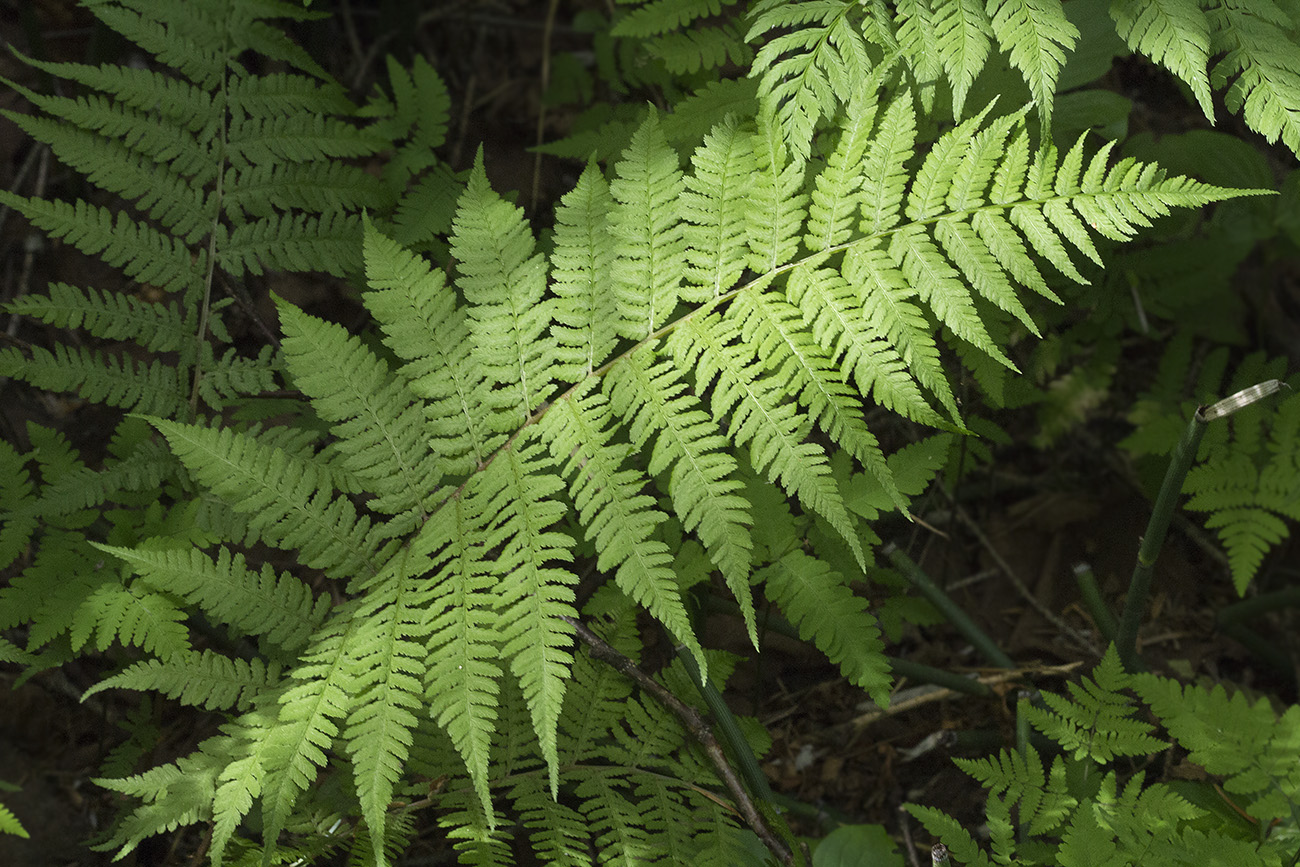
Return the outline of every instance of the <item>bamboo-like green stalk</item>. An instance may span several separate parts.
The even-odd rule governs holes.
[[[1139,622],[1146,608],[1154,565],[1161,549],[1187,474],[1195,457],[1206,427],[1209,422],[1229,415],[1287,387],[1281,380],[1270,380],[1242,390],[1211,405],[1199,407],[1193,415],[1173,453],[1146,530],[1143,536],[1116,638],[1117,650],[1126,669],[1132,672],[1145,668],[1136,652],[1136,640]]]
[[[1102,598],[1095,574],[1090,564],[1081,562],[1075,565],[1074,573],[1081,597],[1102,636],[1108,641],[1114,640],[1118,629],[1118,622],[1110,608]]]
[[[913,561],[893,543],[889,543],[881,550],[904,575],[979,651],[994,666],[1011,669],[1015,667],[1013,662],[981,628]]]

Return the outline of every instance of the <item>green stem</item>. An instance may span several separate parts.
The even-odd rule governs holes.
[[[1102,598],[1095,574],[1090,564],[1078,563],[1074,568],[1075,579],[1083,601],[1093,618],[1098,629],[1107,641],[1115,640],[1118,624],[1110,608]]]
[[[1194,459],[1207,423],[1198,409],[1191,419],[1174,451],[1140,546],[1116,638],[1117,651],[1127,670],[1133,672],[1145,669],[1136,652],[1136,640],[1139,622],[1146,608],[1154,565],[1164,541],[1187,474]]]
[[[993,666],[1010,669],[1015,667],[1013,662],[979,626],[940,588],[921,569],[918,565],[893,543],[889,543],[881,550],[899,570],[976,648]]]
[[[1265,613],[1277,611],[1282,608],[1300,605],[1300,588],[1293,587],[1260,595],[1226,606],[1219,611],[1216,617],[1217,624],[1221,627],[1237,624]]]

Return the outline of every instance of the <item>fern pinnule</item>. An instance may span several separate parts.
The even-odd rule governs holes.
[[[616,257],[616,243],[608,222],[615,203],[604,176],[594,164],[588,163],[573,190],[565,195],[556,209],[551,264],[551,291],[556,295],[554,335],[557,344],[556,377],[573,382],[589,375],[606,361],[618,340],[616,299],[604,284]]]
[[[112,581],[102,583],[83,599],[73,615],[68,637],[73,651],[79,650],[93,638],[95,645],[102,653],[116,640],[127,646],[138,646],[147,653],[165,658],[190,651],[190,635],[185,623],[185,613],[166,595],[157,592],[141,581],[125,585]]]
[[[1022,74],[1035,100],[1045,128],[1050,127],[1057,78],[1068,54],[1080,37],[1079,31],[1066,16],[1062,4],[1040,0],[993,0],[988,6],[991,27],[999,45],[1007,54],[1011,62]]]
[[[1057,830],[1078,804],[1078,799],[1068,792],[1065,763],[1059,755],[1053,760],[1049,771],[1045,771],[1042,758],[1032,747],[1025,751],[1003,749],[996,755],[979,759],[954,758],[954,763],[995,795],[1007,794],[1002,803],[1009,807],[1020,804],[1019,820],[1030,835],[1041,835]]]
[[[258,658],[248,660],[233,658],[206,649],[199,653],[188,651],[174,652],[163,658],[146,659],[100,681],[81,695],[83,701],[98,692],[112,688],[156,691],[184,704],[213,710],[222,709],[247,710],[255,699],[265,693],[280,678],[280,664],[274,663],[268,665]]]
[[[610,192],[616,202],[610,214],[610,229],[616,240],[612,277],[618,312],[619,331],[623,337],[643,341],[666,322],[676,308],[686,265],[686,241],[677,203],[686,187],[676,153],[666,142],[656,114],[652,113],[636,132],[615,168],[616,177],[610,182]]]
[[[718,298],[738,281],[745,268],[746,258],[745,214],[752,166],[751,139],[732,115],[715,126],[693,155],[691,162],[693,171],[685,177],[685,189],[678,200],[684,221],[683,236],[686,246],[686,279],[700,289],[683,286],[682,300],[698,303]]]
[[[135,297],[89,288],[74,287],[64,283],[50,283],[45,295],[26,295],[9,302],[7,308],[12,313],[31,317],[58,328],[82,328],[96,337],[112,341],[128,340],[137,341],[150,352],[170,352],[179,350],[191,335],[191,329],[184,321],[181,310],[175,302],[151,303]]]
[[[788,158],[788,150],[772,120],[760,113],[757,132],[753,135],[754,170],[746,212],[746,234],[749,246],[748,267],[759,274],[766,274],[791,261],[797,254],[809,197],[803,191],[804,173],[802,164]]]
[[[861,188],[870,176],[861,170],[874,126],[879,104],[864,95],[850,100],[835,148],[828,158],[825,168],[816,176],[810,199],[807,230],[804,239],[805,246],[815,253],[843,243],[851,236],[855,219],[862,204]]]
[[[1118,0],[1109,7],[1118,34],[1135,51],[1140,51],[1153,61],[1169,70],[1188,85],[1207,120],[1213,121],[1214,113],[1207,67],[1211,51],[1210,21],[1204,11],[1197,3],[1186,0],[1173,0],[1167,3],[1148,3],[1141,0]]]

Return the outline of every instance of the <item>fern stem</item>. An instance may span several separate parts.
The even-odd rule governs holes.
[[[1114,640],[1118,627],[1118,623],[1112,611],[1102,598],[1095,574],[1090,564],[1082,562],[1075,564],[1073,570],[1082,599],[1102,636],[1108,641]]]
[[[1011,669],[1015,667],[1014,663],[980,627],[909,557],[895,543],[889,543],[882,550],[899,571],[970,641],[989,662],[998,667]]]
[[[1173,453],[1138,552],[1137,561],[1130,583],[1116,639],[1116,648],[1125,667],[1130,673],[1146,669],[1136,652],[1136,641],[1139,622],[1146,607],[1154,565],[1162,547],[1186,477],[1196,454],[1207,423],[1202,415],[1203,406],[1194,413]]]

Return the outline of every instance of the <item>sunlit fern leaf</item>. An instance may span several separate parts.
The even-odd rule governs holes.
[[[684,300],[697,303],[718,297],[733,286],[740,277],[746,265],[746,217],[753,163],[751,137],[742,131],[735,118],[730,116],[716,125],[690,160],[694,171],[685,178],[685,189],[678,198],[684,221],[683,238],[686,244],[686,279],[691,286],[683,286],[681,293]]]
[[[612,409],[628,423],[632,445],[639,450],[654,435],[656,440],[650,455],[648,470],[652,476],[670,470],[668,489],[678,518],[686,530],[696,532],[729,585],[748,580],[753,543],[748,530],[749,505],[742,495],[742,484],[732,476],[736,464],[711,417],[703,411],[697,399],[688,394],[682,375],[671,361],[655,362],[651,349],[647,348],[631,353],[623,363],[613,368],[605,382]]]
[[[825,518],[842,536],[860,562],[864,556],[821,447],[806,440],[807,428],[791,403],[781,401],[782,389],[773,378],[763,374],[754,356],[755,347],[734,340],[740,335],[740,325],[733,316],[707,315],[688,320],[673,333],[668,344],[680,369],[695,369],[699,390],[712,387],[711,407],[714,418],[728,420],[728,438],[738,445],[747,447],[755,470],[778,482],[806,508]]]
[[[318,416],[331,423],[344,464],[374,496],[368,506],[395,517],[388,524],[393,536],[403,535],[425,518],[440,479],[436,461],[429,449],[421,424],[422,413],[403,381],[392,374],[386,364],[340,326],[308,316],[285,302],[279,302],[281,326],[285,333],[282,349],[287,367],[295,384],[310,398]]]
[[[672,552],[662,540],[653,537],[657,526],[668,518],[643,491],[650,480],[641,472],[625,463],[633,448],[628,444],[612,442],[613,419],[605,396],[586,387],[557,400],[538,425],[556,461],[564,461],[564,471],[585,532],[597,544],[597,568],[603,571],[615,570],[616,583],[629,597],[642,605],[695,654],[703,672],[707,667],[695,636],[672,567]],[[753,621],[753,605],[746,584],[738,597],[747,622]]]
[[[558,344],[556,370],[557,378],[573,380],[589,375],[606,360],[618,339],[615,297],[605,286],[615,258],[615,240],[610,231],[609,218],[614,202],[605,179],[595,165],[589,163],[573,189],[563,197],[555,213],[556,224],[553,238],[551,288],[556,296],[554,333]]]
[[[386,345],[407,362],[402,369],[414,393],[424,399],[428,426],[423,433],[431,438],[438,463],[445,475],[462,477],[481,465],[504,438],[504,434],[492,435],[488,428],[488,411],[482,394],[487,390],[484,371],[472,362],[466,312],[456,307],[455,291],[446,284],[441,271],[431,268],[428,262],[398,245],[370,227],[365,236],[365,265],[370,289],[363,300],[384,329]]]
[[[189,632],[184,623],[185,615],[168,596],[158,593],[142,582],[133,582],[128,586],[106,581],[85,598],[73,616],[69,637],[72,648],[78,650],[93,638],[97,648],[103,652],[117,639],[124,645],[140,646],[145,652],[165,658],[173,654],[189,652],[190,648]]]
[[[481,476],[484,485],[478,494],[496,505],[496,514],[488,529],[489,538],[502,540],[504,546],[492,565],[503,583],[497,590],[502,627],[499,636],[502,659],[509,659],[512,672],[520,682],[542,753],[547,763],[553,797],[558,793],[558,767],[556,730],[572,658],[572,627],[564,619],[578,616],[573,606],[575,575],[559,565],[572,560],[573,538],[552,528],[566,512],[566,505],[552,496],[565,486],[553,470],[554,462],[530,436],[524,435],[495,460]]]
[[[862,203],[860,190],[866,179],[861,168],[875,123],[877,103],[863,95],[849,101],[843,125],[835,149],[828,158],[826,166],[817,176],[809,207],[807,231],[803,242],[814,253],[842,243],[852,235],[853,224]]]
[[[145,838],[209,819],[216,787],[215,782],[222,765],[220,758],[200,753],[186,756],[173,763],[157,766],[141,774],[124,779],[92,778],[98,786],[145,801],[122,818],[104,841],[92,847],[100,851],[116,850],[114,857],[119,860],[134,851]]]
[[[262,798],[265,848],[264,863],[271,854],[300,794],[312,785],[327,762],[327,754],[339,733],[339,723],[356,701],[348,692],[357,677],[356,660],[358,641],[365,637],[360,619],[355,616],[355,605],[336,608],[332,617],[315,634],[293,670],[289,673],[290,683],[280,695],[276,724],[268,733]]]
[[[471,339],[471,356],[490,382],[499,386],[485,393],[483,403],[494,411],[487,419],[495,431],[513,431],[550,395],[552,379],[550,342],[541,338],[549,321],[550,305],[542,303],[546,280],[544,257],[534,252],[534,239],[520,209],[503,200],[489,187],[480,152],[457,210],[451,244],[458,271],[457,284],[468,303],[468,322]]]
[[[408,758],[418,714],[422,713],[426,659],[424,643],[427,633],[424,611],[419,607],[421,576],[408,574],[408,564],[419,559],[398,555],[367,589],[366,600],[356,614],[361,621],[354,661],[357,677],[348,688],[354,702],[343,732],[353,765],[353,777],[362,814],[366,822],[375,865],[385,864],[389,805]]]
[[[677,204],[685,187],[677,156],[665,140],[656,114],[651,113],[635,134],[615,168],[616,176],[609,185],[615,204],[610,215],[610,227],[616,241],[613,274],[621,336],[642,341],[663,324],[676,308],[686,263],[686,244]]]
[[[424,687],[431,715],[448,734],[464,762],[482,813],[490,817],[494,814],[488,787],[489,745],[497,718],[497,698],[501,676],[499,635],[501,626],[494,591],[499,578],[481,541],[494,504],[481,501],[482,473],[472,476],[463,492],[436,510],[411,545],[415,556],[428,556],[436,568],[430,586],[427,650],[429,660]]]
[[[883,655],[884,648],[875,619],[868,613],[866,600],[852,593],[844,578],[823,562],[801,551],[793,551],[756,573],[755,580],[763,582],[768,596],[799,629],[801,637],[812,641],[834,663],[838,665],[848,680],[863,689],[882,707],[888,705],[891,680],[888,664]]]
[[[992,28],[984,4],[976,0],[955,0],[955,2],[940,2],[933,5],[933,28],[939,56],[951,85],[953,113],[958,120],[962,117],[966,97],[976,77],[984,67],[989,53]]]
[[[1246,6],[1224,3],[1211,7],[1211,55],[1224,54],[1210,72],[1214,86],[1228,85],[1224,98],[1229,111],[1241,112],[1248,125],[1271,143],[1281,140],[1293,153],[1300,154],[1300,66],[1295,59],[1296,10],[1290,3],[1285,8],[1273,3],[1250,4]]]
[[[899,0],[896,5],[895,22],[895,35],[903,52],[908,59],[917,92],[923,111],[930,113],[934,106],[937,85],[943,71],[935,20],[935,11],[927,0]]]
[[[741,340],[755,348],[757,361],[780,381],[790,383],[800,396],[800,402],[808,408],[812,419],[821,425],[836,443],[840,444],[874,476],[902,511],[906,511],[906,502],[896,489],[877,440],[868,429],[862,416],[861,397],[850,389],[836,366],[803,327],[801,311],[771,293],[751,292],[740,295],[733,309],[743,322]]]
[[[774,123],[764,114],[760,114],[757,133],[753,135],[754,173],[746,215],[746,233],[750,250],[748,268],[762,275],[793,259],[798,249],[808,196],[802,192],[803,174],[801,165],[788,159],[788,151]]]
[[[1034,98],[1045,128],[1050,126],[1057,78],[1068,54],[1079,37],[1079,30],[1067,19],[1062,5],[1054,0],[991,0],[988,7],[992,30],[1000,48],[1007,54],[1012,64],[1020,71]]]
[[[228,502],[235,511],[249,515],[249,525],[266,543],[298,550],[304,564],[337,577],[374,574],[380,561],[379,544],[367,518],[358,516],[351,502],[330,490],[327,476],[313,463],[274,448],[268,448],[252,437],[226,428],[216,429],[195,425],[184,425],[159,419],[149,419],[164,435],[175,453],[201,483]]]
[[[910,95],[905,89],[893,99],[880,117],[880,122],[866,149],[866,156],[862,166],[862,220],[859,231],[867,235],[882,233],[893,228],[901,218],[901,210],[909,177],[906,165],[915,148],[916,120]]]
[[[1211,48],[1210,25],[1205,12],[1196,0],[1163,0],[1156,2],[1141,0],[1116,0],[1110,4],[1110,13],[1115,22],[1117,33],[1131,48],[1172,72],[1189,86],[1207,120],[1213,121],[1214,113],[1207,68]]]

